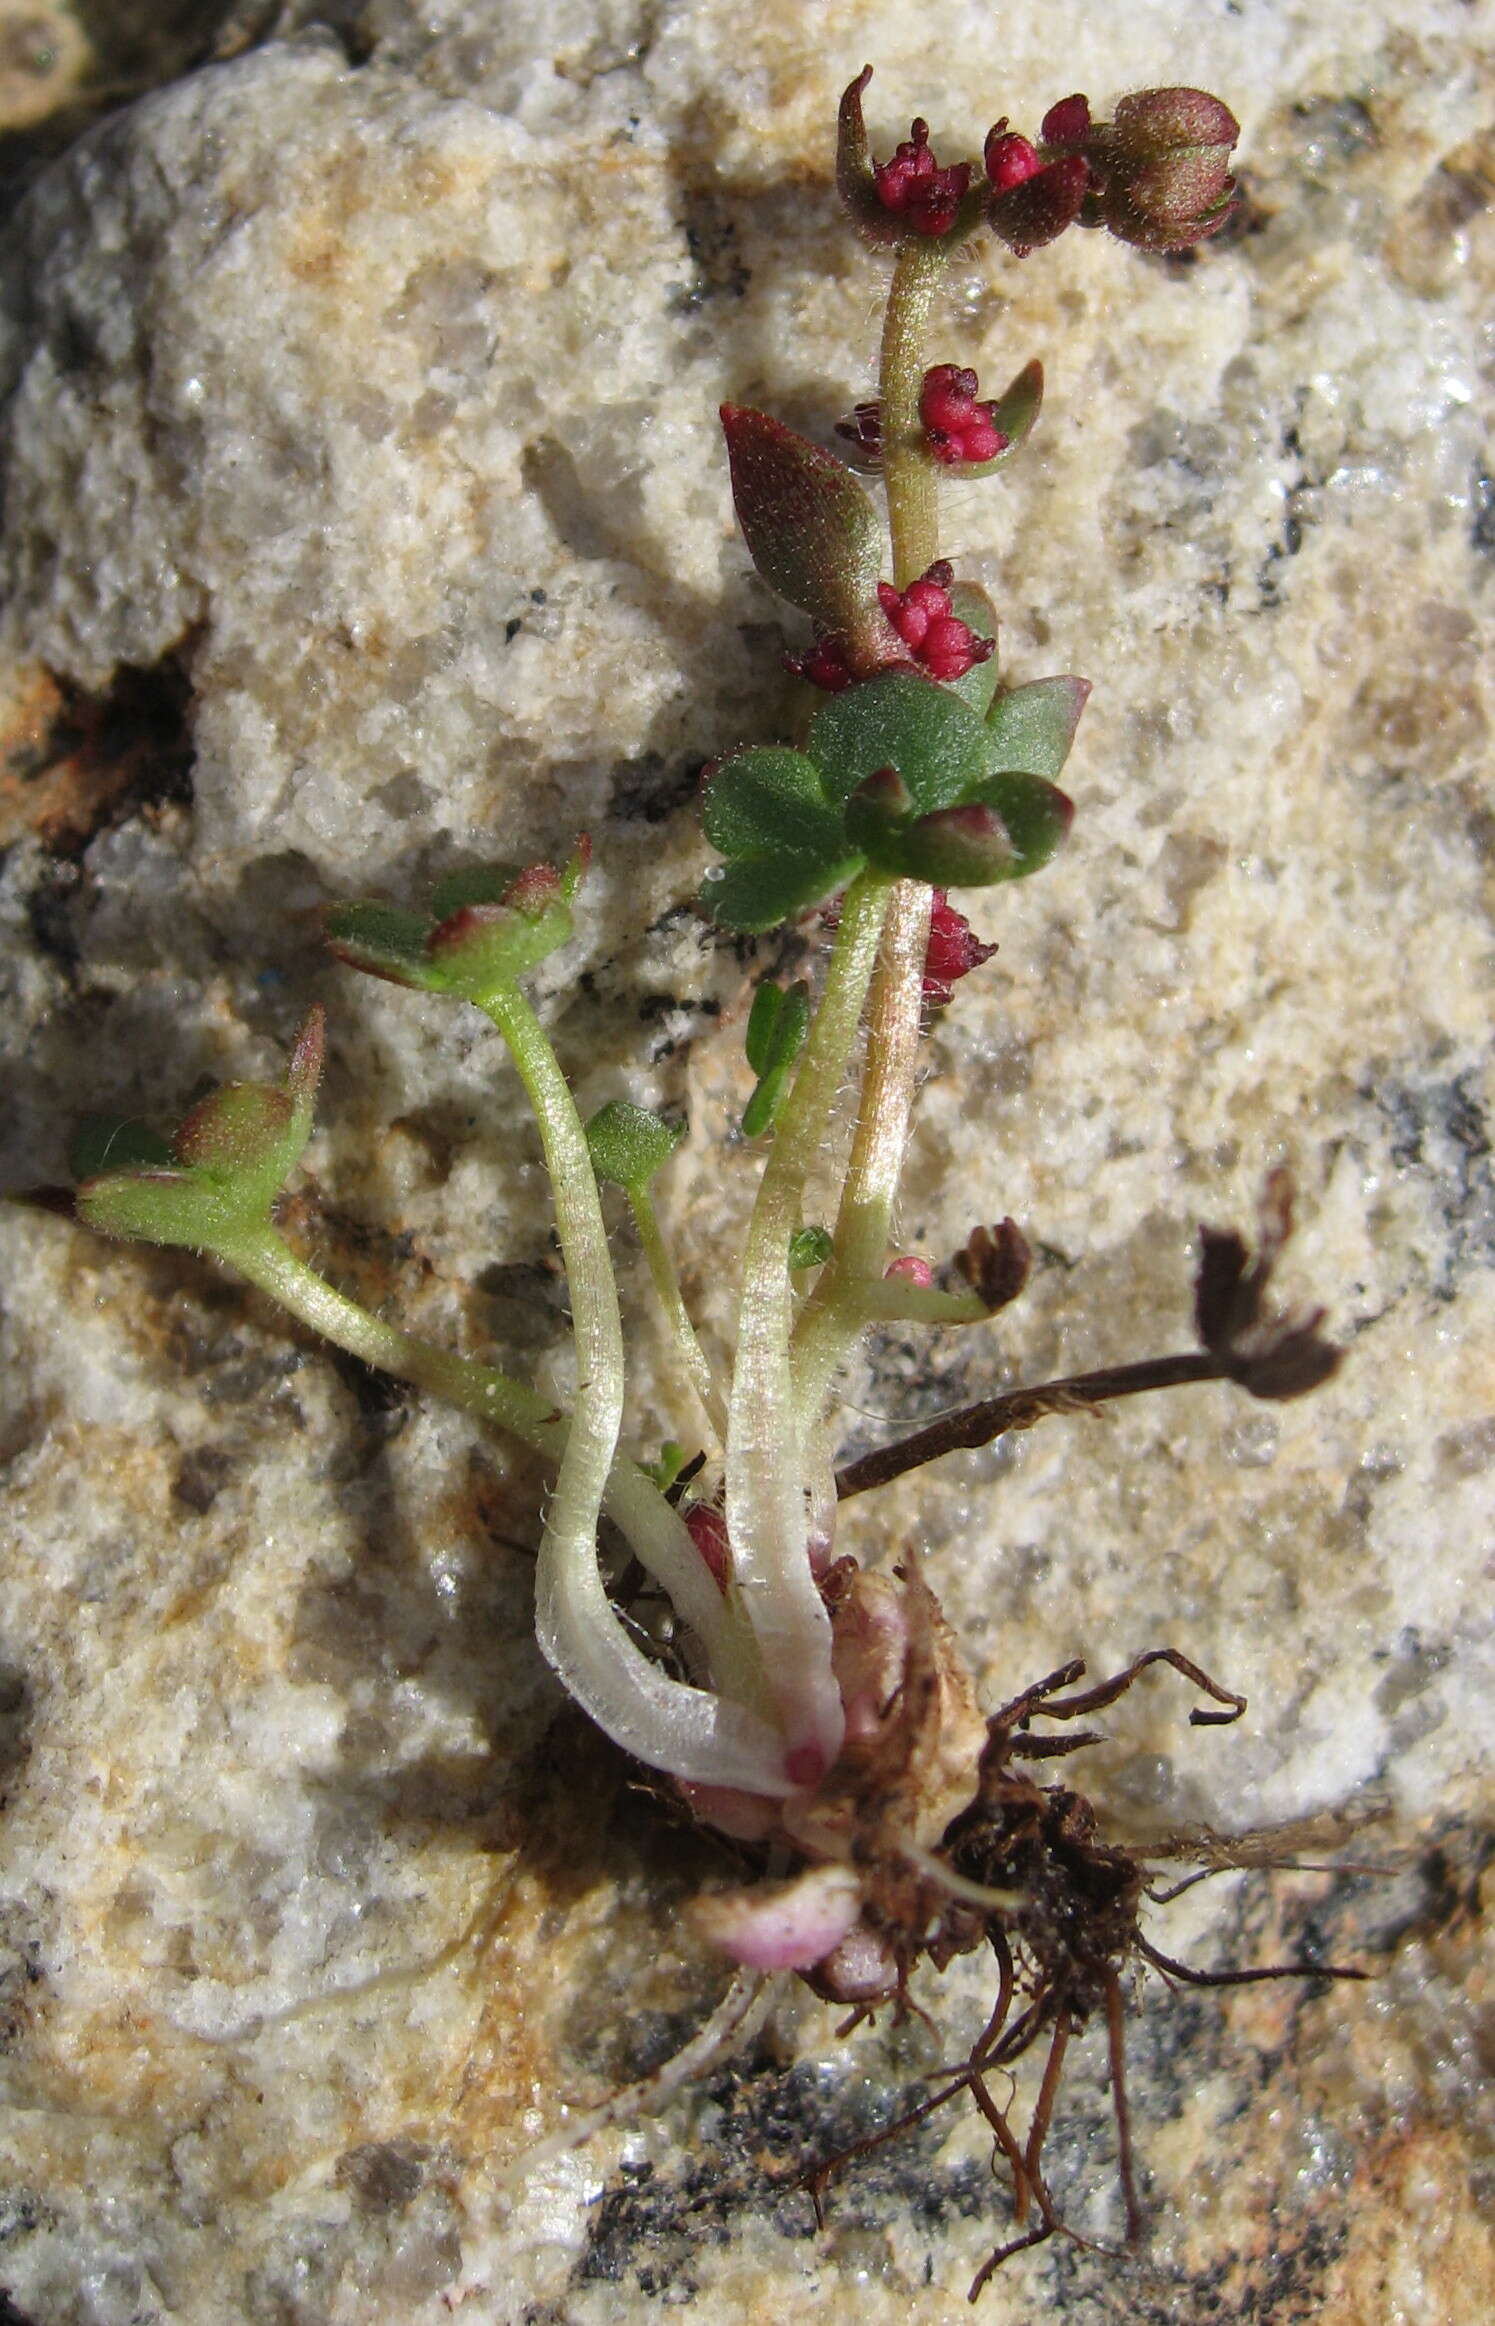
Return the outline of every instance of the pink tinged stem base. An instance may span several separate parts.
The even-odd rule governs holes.
[[[764,1971],[807,1971],[844,1941],[859,1920],[863,1901],[859,1878],[848,1866],[820,1865],[785,1883],[764,1883],[699,1899],[691,1909],[692,1920],[703,1937],[743,1967]]]

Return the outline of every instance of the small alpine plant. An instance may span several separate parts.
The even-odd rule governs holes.
[[[765,1975],[791,1971],[860,2013],[904,1998],[914,1965],[989,1947],[999,1969],[998,2009],[941,2100],[968,2091],[998,2133],[1019,2234],[987,2264],[1060,2228],[1043,2181],[1042,2139],[1069,2033],[1097,2013],[1110,2031],[1129,2227],[1137,2226],[1121,2081],[1119,1971],[1136,1953],[1165,1963],[1137,1927],[1147,1870],[1130,1851],[1102,1846],[1080,1795],[1039,1785],[1016,1763],[1044,1749],[1030,1727],[1109,1704],[1153,1660],[1173,1664],[1213,1703],[1195,1721],[1233,1720],[1244,1705],[1170,1648],[1081,1693],[1073,1665],[986,1714],[913,1548],[891,1572],[867,1569],[837,1547],[839,1502],[945,1451],[1114,1397],[1188,1381],[1229,1380],[1259,1398],[1291,1398],[1327,1377],[1337,1359],[1312,1317],[1277,1317],[1267,1301],[1272,1264],[1291,1221],[1286,1176],[1269,1181],[1255,1259],[1236,1235],[1206,1230],[1195,1294],[1196,1348],[992,1399],[837,1471],[837,1382],[868,1326],[979,1324],[1022,1291],[1029,1253],[1012,1221],[977,1229],[950,1266],[893,1251],[893,1221],[924,1028],[988,956],[951,895],[1036,876],[1064,843],[1075,809],[1059,783],[1091,685],[1082,676],[1004,670],[994,605],[940,554],[941,488],[997,474],[1019,454],[1041,411],[1043,370],[1031,361],[996,395],[930,329],[952,256],[990,238],[1022,260],[1074,226],[1102,228],[1145,253],[1185,249],[1219,232],[1233,213],[1235,120],[1218,98],[1180,87],[1125,96],[1102,121],[1079,94],[1053,105],[1032,139],[997,119],[975,160],[938,160],[921,119],[886,160],[872,158],[863,113],[868,67],[840,100],[836,184],[853,228],[890,266],[876,396],[839,425],[844,458],[762,411],[729,403],[721,415],[737,517],[758,574],[809,626],[790,659],[804,701],[792,741],[742,743],[705,770],[699,812],[713,852],[699,907],[720,929],[755,937],[800,920],[827,939],[812,979],[759,983],[745,1030],[755,1087],[740,1128],[762,1164],[741,1261],[733,1367],[721,1378],[692,1326],[654,1196],[681,1128],[618,1100],[584,1123],[524,984],[571,936],[590,862],[585,838],[564,862],[460,872],[418,912],[375,901],[334,907],[326,933],[340,963],[483,1014],[508,1048],[538,1122],[569,1290],[578,1389],[568,1412],[526,1382],[434,1346],[358,1305],[309,1266],[276,1224],[278,1198],[308,1142],[323,1051],[323,1011],[311,1011],[280,1085],[232,1084],[205,1097],[165,1141],[135,1125],[90,1125],[79,1144],[78,1214],[101,1232],[213,1254],[339,1348],[519,1439],[554,1469],[535,1578],[537,1638],[562,1684],[604,1732],[760,1876],[698,1902],[698,1926],[742,1971],[710,2034],[744,2025]],[[611,1182],[626,1198],[690,1396],[653,1461],[629,1451],[625,1343],[601,1192]],[[1042,2040],[1049,2046],[1040,2115],[1020,2142],[987,2079]],[[806,1216],[806,1188],[855,1070],[855,1118],[828,1225]],[[606,1519],[648,1579],[650,1612],[620,1608],[598,1538]]]

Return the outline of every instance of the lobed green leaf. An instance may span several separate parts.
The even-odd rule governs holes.
[[[955,802],[989,767],[984,726],[968,705],[946,687],[912,673],[895,671],[876,677],[833,697],[812,719],[806,748],[819,770],[826,794],[842,805],[871,778],[890,766],[901,778],[915,808],[923,814]]]

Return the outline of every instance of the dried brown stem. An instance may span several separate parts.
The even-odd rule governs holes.
[[[840,1500],[881,1486],[950,1452],[978,1448],[1004,1435],[1027,1429],[1051,1414],[1093,1410],[1108,1402],[1142,1392],[1228,1378],[1226,1368],[1219,1358],[1202,1350],[1093,1371],[981,1401],[946,1416],[891,1446],[877,1449],[840,1469],[835,1478]]]

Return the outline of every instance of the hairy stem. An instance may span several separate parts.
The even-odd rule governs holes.
[[[792,1303],[789,1244],[798,1227],[805,1179],[822,1142],[860,1019],[892,883],[885,876],[864,871],[847,891],[823,997],[765,1165],[748,1234],[727,1447],[726,1510],[736,1581],[780,1706],[790,1765],[799,1782],[813,1784],[839,1751],[844,1720],[829,1661],[829,1621],[810,1566],[800,1433],[796,1427],[790,1354]]]
[[[567,1421],[552,1403],[523,1384],[491,1368],[449,1353],[371,1313],[340,1292],[295,1254],[276,1230],[267,1226],[255,1234],[218,1245],[218,1255],[301,1322],[338,1347],[382,1371],[421,1388],[481,1420],[504,1429],[553,1463],[560,1460],[566,1443]]]
[[[339,1291],[293,1251],[272,1227],[217,1247],[217,1255],[309,1329],[360,1360],[514,1436],[551,1464],[559,1464],[566,1446],[570,1417],[529,1387],[489,1367],[441,1349],[371,1313]],[[603,1505],[650,1576],[668,1593],[682,1620],[698,1633],[714,1662],[724,1647],[740,1662],[740,1646],[723,1638],[727,1622],[724,1601],[678,1515],[642,1468],[620,1457],[611,1464]]]
[[[899,250],[886,310],[880,352],[879,398],[881,407],[882,461],[892,541],[895,586],[904,590],[938,558],[937,469],[926,448],[918,408],[925,366],[925,338],[934,295],[948,260],[939,240],[910,239]]]
[[[577,1367],[576,1403],[541,1545],[537,1581],[537,1624],[542,1647],[565,1679],[583,1609],[610,1614],[597,1565],[596,1527],[622,1420],[624,1384],[623,1342],[615,1282],[597,1185],[584,1131],[572,1095],[531,1006],[515,985],[500,984],[479,1004],[505,1038],[539,1123],[571,1303]]]
[[[659,1224],[657,1212],[648,1188],[639,1187],[626,1192],[657,1299],[664,1313],[675,1352],[705,1417],[708,1431],[708,1452],[715,1453],[725,1441],[727,1421],[724,1399],[685,1304],[674,1263]]]
[[[801,1316],[795,1335],[795,1400],[802,1427],[811,1428],[820,1415],[830,1381],[870,1318],[869,1289],[881,1278],[911,1115],[920,1031],[923,970],[928,944],[932,891],[923,883],[901,880],[893,890],[869,1001],[866,1059],[854,1141],[838,1209],[831,1258]]]

